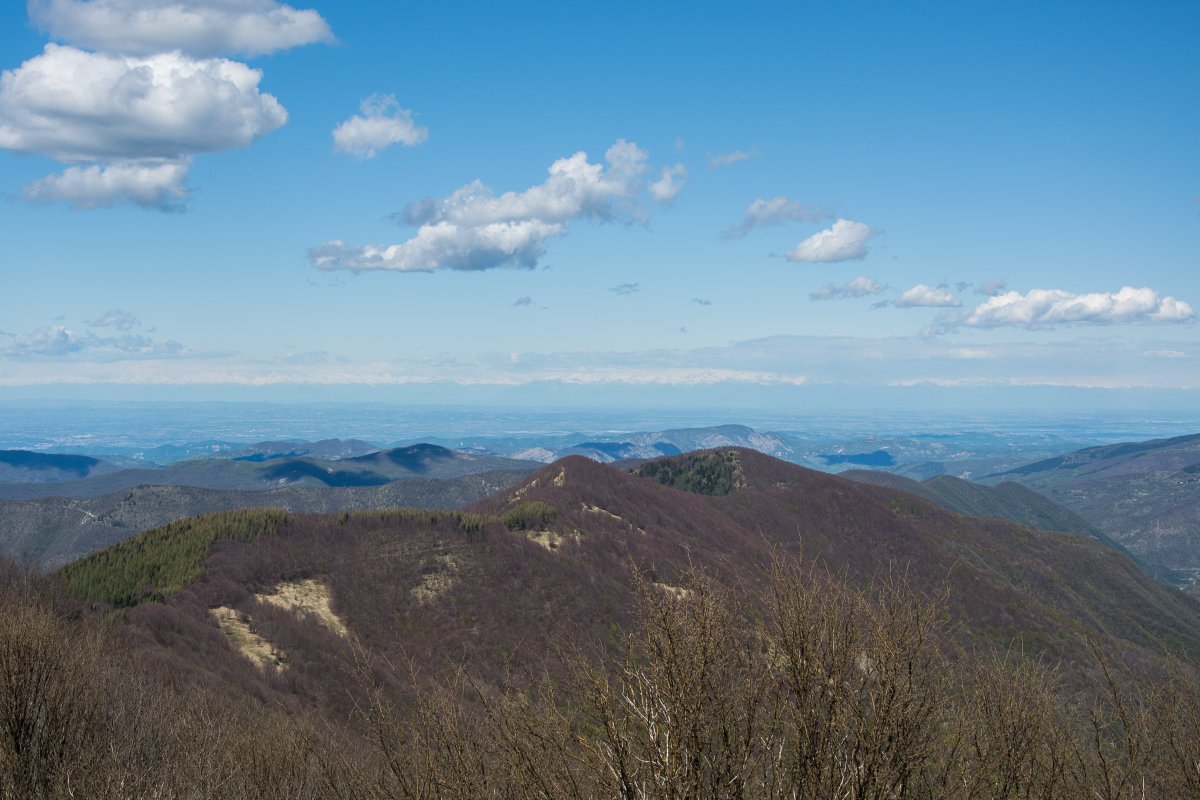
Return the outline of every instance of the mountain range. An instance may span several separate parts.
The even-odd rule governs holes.
[[[120,609],[119,633],[143,659],[177,675],[239,688],[270,703],[350,714],[356,699],[337,687],[358,646],[381,655],[388,663],[444,675],[464,665],[487,686],[529,678],[553,647],[614,646],[633,606],[632,568],[636,568],[664,592],[685,592],[682,575],[698,567],[728,586],[762,587],[775,558],[797,558],[861,587],[900,576],[926,597],[943,597],[947,616],[964,645],[984,652],[1017,647],[1074,675],[1087,668],[1090,641],[1121,662],[1152,664],[1163,647],[1192,659],[1200,656],[1200,603],[1144,574],[1130,559],[1088,535],[1049,532],[997,519],[962,516],[912,493],[815,472],[745,449],[722,449],[660,459],[627,471],[576,456],[560,460],[462,511],[401,510],[325,515],[238,511],[185,520],[134,537],[66,566],[60,575],[69,591],[95,609]]]
[[[381,486],[393,481],[415,477],[454,478],[482,472],[532,468],[537,465],[503,457],[459,452],[435,445],[420,444],[334,460],[305,455],[299,456],[285,455],[268,457],[260,452],[229,458],[190,459],[159,468],[105,469],[87,473],[87,477],[52,482],[0,484],[0,500],[25,500],[46,497],[83,498],[96,497],[145,485],[176,486],[229,490],[256,491],[285,487],[358,487]]]
[[[566,446],[538,446],[518,451],[513,454],[514,458],[534,460],[547,463],[573,455],[583,456],[602,463],[640,459],[652,459],[696,450],[726,447],[741,447],[784,458],[792,451],[788,444],[779,434],[761,433],[747,426],[730,424],[703,428],[690,428],[628,434],[617,441],[604,441],[596,440],[575,442]]]
[[[0,501],[0,555],[43,568],[54,568],[133,536],[141,531],[187,517],[233,509],[272,508],[295,512],[336,512],[408,507],[460,508],[515,483],[530,472],[529,468],[485,472],[453,478],[415,477],[369,487],[285,487],[259,491],[210,489],[187,486],[146,485],[96,497],[80,498],[45,497],[36,499]]]
[[[74,481],[112,472],[120,468],[103,460],[83,455],[32,452],[21,450],[0,450],[0,485],[24,483],[35,484]]]
[[[1039,492],[1080,516],[1156,570],[1174,573],[1180,581],[1200,577],[1200,434],[1180,437],[1089,448],[1028,464],[988,477],[991,482],[1014,481]]]

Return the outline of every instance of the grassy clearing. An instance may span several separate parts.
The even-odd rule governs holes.
[[[427,602],[435,599],[450,589],[455,583],[459,570],[458,560],[451,554],[440,554],[433,558],[432,569],[424,573],[420,583],[412,589],[412,595],[422,602]]]
[[[314,615],[321,623],[340,636],[347,636],[348,628],[332,609],[329,588],[324,584],[312,578],[303,581],[280,583],[271,594],[256,594],[258,600],[302,615],[309,614]]]
[[[233,608],[223,606],[213,609],[209,612],[232,645],[250,661],[266,670],[280,670],[286,667],[286,661],[282,653],[269,642],[251,629],[248,618]]]

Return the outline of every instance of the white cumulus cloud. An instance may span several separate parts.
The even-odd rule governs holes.
[[[777,196],[769,199],[757,198],[747,207],[740,223],[725,230],[722,234],[723,238],[741,238],[757,228],[781,223],[787,221],[812,221],[827,218],[829,214],[818,208],[808,206],[797,200],[790,200],[784,196]]]
[[[445,198],[428,198],[406,208],[398,219],[417,228],[415,235],[403,243],[386,246],[358,246],[335,240],[310,249],[310,263],[318,269],[362,271],[373,270],[413,271],[456,270],[484,270],[504,266],[533,267],[541,256],[547,239],[565,234],[571,222],[578,219],[613,220],[630,211],[641,188],[640,175],[644,172],[647,153],[633,143],[620,140],[606,151],[607,167],[589,161],[586,153],[580,152],[552,163],[547,180],[522,192],[508,192],[497,196],[480,181],[472,182]]]
[[[178,204],[187,198],[184,181],[192,155],[246,146],[286,123],[287,113],[273,95],[259,92],[260,71],[227,59],[194,59],[176,52],[143,57],[115,56],[51,44],[41,54],[0,75],[0,148],[31,154],[42,154],[64,163],[99,162],[85,167],[73,167],[28,185],[23,193],[30,200],[68,202],[79,207],[107,206],[124,200],[151,206]]]
[[[260,55],[305,44],[332,41],[333,35],[326,21],[315,11],[298,9],[270,0],[30,0],[28,7],[31,21],[54,38],[98,51],[136,55],[178,51],[198,56],[225,54]]]
[[[395,97],[391,95],[375,94],[363,100],[360,105],[360,113],[351,117],[338,125],[332,132],[335,151],[349,154],[365,159],[373,159],[380,151],[398,143],[410,148],[425,142],[428,137],[428,128],[415,124],[412,110],[401,108]]]
[[[962,305],[959,301],[951,292],[944,288],[931,286],[924,284],[918,284],[903,293],[893,301],[892,305],[902,308],[921,307],[956,307]]]
[[[682,163],[662,168],[661,177],[647,186],[652,197],[661,204],[668,205],[675,200],[688,180],[688,171]]]
[[[243,147],[286,123],[288,114],[273,95],[258,91],[262,73],[242,63],[217,56],[231,54],[256,55],[333,38],[322,16],[271,0],[27,0],[30,20],[54,39],[40,54],[0,74],[0,149],[46,156],[68,165],[65,170],[29,184],[23,190],[24,199],[37,202],[65,202],[77,208],[96,208],[128,202],[147,207],[183,210],[189,197],[185,179],[194,155]]]
[[[864,259],[869,251],[866,244],[876,233],[866,224],[845,219],[839,219],[829,228],[821,231],[799,243],[795,248],[785,254],[789,261],[806,263],[813,262],[834,262]]]
[[[858,298],[878,294],[886,288],[874,279],[867,276],[860,276],[840,285],[831,283],[827,284],[817,291],[809,294],[810,300],[819,301],[838,299]]]
[[[1170,323],[1194,320],[1194,311],[1188,303],[1163,295],[1153,289],[1125,286],[1120,291],[1079,294],[1057,289],[1034,289],[1024,294],[1014,291],[997,294],[981,304],[961,322],[965,326],[985,328],[1012,326],[1036,328],[1065,324],[1092,324],[1101,325],[1143,323]]]
[[[39,55],[0,76],[0,148],[26,153],[38,153],[66,162],[118,159],[177,159],[194,154],[244,146],[287,122],[287,113],[273,96],[258,91],[262,73],[241,63],[222,59],[193,59],[175,52],[139,58],[99,54],[51,44]]]
[[[37,202],[66,203],[77,209],[108,207],[128,202],[138,205],[166,210],[179,209],[186,201],[188,193],[185,183],[190,162],[186,160],[153,162],[116,162],[104,166],[94,165],[67,168],[64,172],[42,178],[24,187],[22,194],[24,199]]]

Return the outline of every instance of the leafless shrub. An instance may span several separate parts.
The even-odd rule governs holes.
[[[411,664],[400,668],[356,643],[343,684],[355,710],[350,720],[292,712],[212,687],[157,678],[119,656],[103,626],[62,614],[38,581],[7,571],[0,580],[0,800],[70,797],[253,800],[340,798],[347,800],[450,800],[460,798],[687,800],[806,798],[897,800],[904,798],[1126,799],[1200,797],[1200,680],[1193,665],[1174,659],[1155,679],[1109,662],[1099,644],[1092,646],[1097,686],[1069,694],[1055,670],[1021,652],[964,654],[951,644],[941,606],[893,575],[858,589],[820,570],[779,560],[762,595],[736,595],[700,571],[687,572],[670,587],[636,574],[637,620],[609,657],[577,655],[539,681],[483,681],[465,664],[448,676],[422,675]]]

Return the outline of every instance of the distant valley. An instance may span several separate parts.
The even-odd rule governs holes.
[[[534,440],[461,441],[461,450],[425,442],[382,449],[362,439],[270,440],[249,444],[214,442],[162,446],[145,452],[170,461],[164,465],[128,466],[130,457],[0,450],[0,551],[47,565],[60,564],[154,526],[186,516],[227,509],[271,506],[294,511],[356,510],[399,506],[459,508],[514,482],[540,464],[578,455],[601,463],[635,463],[713,448],[744,448],[799,464],[906,491],[964,515],[996,517],[1046,530],[1084,533],[1130,554],[1151,573],[1179,584],[1200,573],[1200,436],[1057,451],[1050,458],[1019,459],[1065,445],[1065,441],[1037,435],[1016,443],[1009,437],[931,435],[925,438],[830,441],[815,434],[761,432],[742,424],[621,434],[565,436]],[[982,477],[977,470],[999,466]]]
[[[1181,579],[1200,578],[1200,434],[1166,439],[1089,448],[1028,464],[988,477],[989,482],[1013,481],[1036,490],[1082,517],[1157,570],[1173,572]]]

